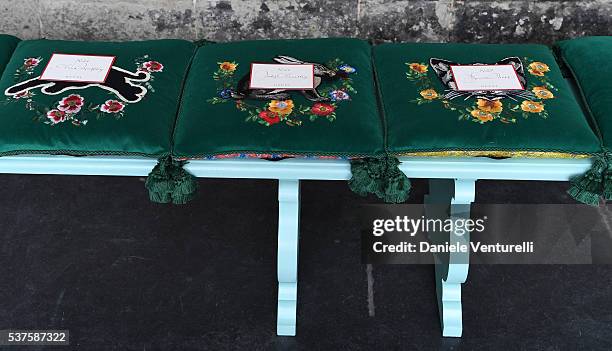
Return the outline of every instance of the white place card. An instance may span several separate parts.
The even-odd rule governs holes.
[[[251,63],[250,88],[273,89],[303,90],[304,89],[314,89],[314,65],[310,64],[273,64]]]
[[[524,88],[519,80],[517,73],[512,65],[452,65],[451,68],[455,82],[459,91],[472,91],[523,90]]]
[[[70,54],[64,54],[54,53],[51,57],[40,78],[41,80],[75,82],[104,83],[115,60],[115,56],[80,55]]]

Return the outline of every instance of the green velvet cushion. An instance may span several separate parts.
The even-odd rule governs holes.
[[[612,146],[612,114],[610,113],[612,104],[612,36],[607,37],[588,37],[558,42],[556,47],[562,59],[573,74],[579,89],[592,116],[595,120],[602,135],[604,146]]]
[[[10,35],[0,34],[0,75],[1,75],[13,52],[15,48],[19,42],[19,39]]]
[[[553,57],[552,52],[545,46],[529,45],[442,44],[407,43],[403,44],[384,44],[373,48],[374,62],[387,125],[388,148],[392,154],[427,152],[443,155],[487,155],[510,156],[514,155],[551,157],[572,154],[588,154],[599,150],[599,144]],[[524,68],[528,97],[520,96],[526,91],[516,91],[499,100],[489,94],[485,96],[489,99],[461,96],[452,99],[446,93],[447,87],[430,64],[430,59],[446,60],[459,64],[470,64],[474,63],[495,64],[509,57],[518,57]],[[441,67],[437,70],[444,77],[445,68]]]
[[[26,153],[44,153],[78,155],[117,154],[131,154],[157,157],[170,154],[171,138],[183,82],[196,46],[188,41],[176,40],[164,40],[137,42],[90,42],[33,40],[20,42],[7,66],[0,82],[0,91],[4,93],[0,105],[0,155]],[[104,84],[68,83],[37,80],[53,53],[103,55],[116,56],[116,60]]]
[[[173,154],[179,157],[202,157],[220,154],[237,153],[267,153],[350,156],[365,156],[379,154],[383,148],[383,136],[380,116],[378,112],[371,67],[371,49],[367,42],[354,39],[310,39],[306,40],[276,40],[210,44],[202,47],[197,52],[186,84],[175,133],[175,145]],[[319,67],[327,78],[318,86],[317,91],[326,101],[311,101],[298,91],[282,92],[289,95],[272,98],[268,95],[256,98],[250,93],[241,96],[238,82],[244,77],[248,77],[251,62],[275,63],[276,56],[288,56],[301,62],[318,63],[326,67]]]

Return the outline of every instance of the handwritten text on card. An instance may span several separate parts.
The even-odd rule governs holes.
[[[60,54],[54,53],[48,63],[40,78],[44,80],[55,81],[83,82],[100,83],[105,82],[107,76],[115,60],[114,56],[75,55],[73,54]]]
[[[253,63],[251,67],[251,75],[250,88],[275,89],[294,89],[298,90],[305,89],[314,89],[314,68],[312,64],[267,64]]]
[[[511,65],[453,65],[451,67],[455,82],[459,91],[502,90],[523,90],[524,88],[521,83],[513,66]]]

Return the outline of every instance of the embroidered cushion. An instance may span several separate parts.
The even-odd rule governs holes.
[[[383,135],[380,117],[378,113],[371,66],[371,49],[367,42],[355,39],[309,39],[305,40],[276,40],[210,44],[202,47],[197,51],[185,88],[175,134],[175,146],[173,152],[177,157],[194,158],[233,154],[283,154],[321,156],[365,156],[379,154],[383,148]],[[291,90],[249,89],[250,63],[298,64],[305,63],[314,63],[315,89],[303,91]]]
[[[0,77],[2,73],[12,54],[19,41],[19,39],[10,35],[0,34]]]
[[[577,86],[592,117],[596,122],[603,138],[604,145],[608,146],[612,145],[612,119],[610,115],[610,106],[612,106],[612,36],[606,37],[588,37],[558,42],[556,48],[561,58],[569,69],[576,81]]]
[[[170,154],[172,132],[184,79],[196,46],[191,42],[179,40],[165,40],[134,42],[87,42],[40,40],[20,41],[0,81],[3,102],[0,106],[0,155],[36,153],[66,154],[70,155],[129,154],[158,157]],[[66,82],[39,79],[53,53],[84,55],[100,55],[117,56],[103,83]],[[76,62],[65,66],[78,72],[75,77],[90,66]]]
[[[374,48],[374,62],[386,120],[388,150],[395,155],[422,154],[451,156],[456,155],[562,157],[594,153],[599,150],[599,144],[552,55],[548,47],[536,45],[438,44],[408,43],[404,44],[384,44]],[[514,80],[500,83],[498,78],[491,81],[491,73],[473,75],[473,81],[462,79],[459,87],[453,75],[456,65],[470,65],[476,63],[494,65],[505,65],[514,69],[502,78]],[[461,91],[457,89],[482,88],[490,86],[509,87],[514,90],[486,91]],[[499,74],[498,68],[493,67],[493,74]],[[482,85],[483,78],[489,85]]]

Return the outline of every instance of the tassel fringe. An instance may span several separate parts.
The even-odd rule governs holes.
[[[401,203],[408,199],[411,187],[410,181],[402,171],[398,169],[399,161],[396,157],[386,156],[379,158],[370,158],[358,159],[351,161],[352,178],[348,182],[350,190],[363,197],[373,193],[387,203]],[[162,203],[185,204],[194,198],[197,191],[197,179],[183,168],[185,161],[176,161],[169,156],[159,160],[157,164],[146,179],[145,186],[149,193],[149,197],[152,202]],[[612,200],[612,153],[606,151],[594,156],[591,168],[584,174],[570,179],[571,187],[566,191],[572,198],[582,203],[594,206],[599,205],[601,197],[605,200]]]
[[[608,201],[612,199],[612,163],[609,163],[608,166],[607,170],[604,176],[603,187],[603,198]]]
[[[352,177],[348,183],[351,190],[362,197],[372,193],[388,203],[401,203],[408,199],[411,187],[411,183],[404,173],[398,168],[399,160],[391,156],[386,156],[379,158],[370,158],[358,159],[351,161]],[[146,179],[145,186],[149,193],[149,197],[152,202],[162,203],[185,204],[194,198],[197,191],[197,179],[183,168],[185,161],[176,161],[169,156],[158,160],[157,164]],[[612,200],[612,152],[606,151],[594,156],[591,168],[584,174],[570,179],[571,187],[566,191],[570,196],[579,202],[594,206],[599,205],[601,197],[605,200]]]
[[[580,202],[594,206],[598,206],[601,198],[608,200],[612,200],[612,153],[605,151],[600,154],[594,156],[592,166],[585,174],[571,178],[570,181],[571,185],[567,192],[571,197]]]
[[[351,190],[362,197],[368,194],[374,194],[388,203],[401,203],[408,199],[411,187],[410,181],[402,171],[398,168],[399,161],[396,157],[387,156],[380,158],[372,158],[358,159],[351,161],[351,167],[352,177],[348,183]]]
[[[197,183],[195,177],[183,168],[185,161],[175,161],[169,156],[159,160],[158,163],[149,174],[146,180],[145,185],[149,193],[149,197],[152,202],[163,203],[184,204],[194,198],[197,190]]]

